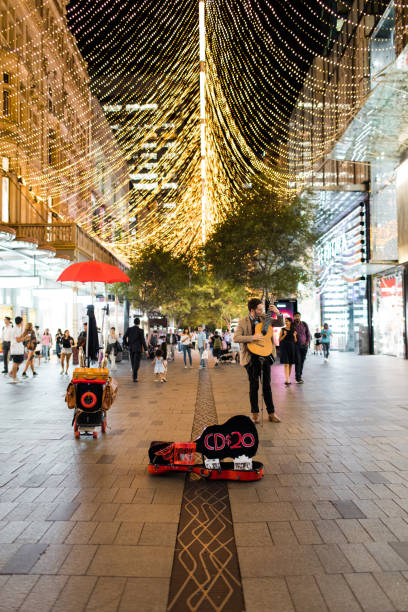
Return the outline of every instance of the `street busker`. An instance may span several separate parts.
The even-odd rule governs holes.
[[[133,382],[138,382],[138,372],[140,365],[141,356],[143,351],[147,351],[147,346],[143,330],[140,327],[140,318],[135,317],[133,326],[129,327],[125,334],[124,333],[123,342],[124,346],[129,348],[132,370]]]
[[[234,341],[240,343],[240,362],[242,366],[246,368],[249,381],[249,390],[252,418],[255,423],[259,422],[258,392],[259,386],[259,380],[262,373],[263,389],[263,396],[270,421],[277,423],[281,420],[276,416],[273,402],[271,386],[271,360],[267,358],[262,360],[259,356],[250,352],[247,344],[264,339],[263,333],[255,333],[255,328],[256,324],[265,320],[264,308],[260,299],[254,298],[248,301],[248,315],[239,321],[234,336]],[[270,312],[278,314],[277,319],[271,319],[270,325],[274,327],[283,327],[283,316],[272,302],[269,307]],[[272,335],[271,339],[272,349],[272,356],[276,357],[276,351]]]

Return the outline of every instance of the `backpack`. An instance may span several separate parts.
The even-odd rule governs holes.
[[[222,342],[220,337],[215,337],[214,339],[213,348],[217,350],[222,348]]]

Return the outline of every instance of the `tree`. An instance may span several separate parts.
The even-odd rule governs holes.
[[[122,285],[118,286],[118,293],[125,297],[145,314],[156,310],[165,309],[166,304],[176,303],[178,298],[188,284],[189,274],[189,265],[185,259],[173,255],[161,247],[147,245],[140,254],[138,258],[132,265],[129,271],[130,283],[126,286]]]
[[[248,191],[242,203],[228,213],[224,220],[217,224],[204,249],[206,262],[215,277],[258,292],[286,295],[295,292],[299,282],[307,282],[310,276],[311,247],[316,239],[313,229],[314,206],[308,201],[295,197],[285,202],[281,202],[276,194],[264,187],[259,186]]]
[[[213,276],[202,272],[194,277],[190,287],[186,288],[180,296],[177,305],[177,313],[176,320],[181,324],[193,327],[204,324],[208,327],[214,328],[221,327],[230,327],[232,319],[242,314],[242,309],[245,304],[246,294],[245,290],[223,280],[218,280]]]

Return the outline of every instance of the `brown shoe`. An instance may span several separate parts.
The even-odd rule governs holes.
[[[252,412],[251,417],[254,423],[259,423],[259,417],[258,413],[253,413]]]
[[[281,422],[279,418],[273,413],[269,414],[269,421],[276,423],[277,423]]]

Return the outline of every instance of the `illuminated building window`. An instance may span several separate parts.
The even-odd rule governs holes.
[[[4,90],[3,93],[3,116],[4,116],[8,117],[10,113],[10,105],[9,92],[6,90]]]

